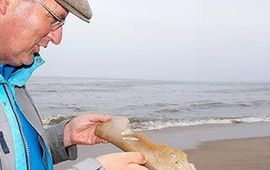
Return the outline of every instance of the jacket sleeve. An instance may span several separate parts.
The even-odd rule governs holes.
[[[87,159],[86,159],[74,165],[70,168],[67,170],[105,170],[105,168],[101,165],[102,164],[95,159],[89,158]]]
[[[52,154],[53,162],[55,164],[68,160],[73,160],[77,159],[77,146],[75,145],[68,147],[64,147],[64,130],[66,123],[70,120],[68,120],[60,123],[45,130],[46,135],[48,142],[49,147]]]

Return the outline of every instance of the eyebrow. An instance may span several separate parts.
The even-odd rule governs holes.
[[[67,11],[67,15],[66,13],[61,13],[60,15],[56,9],[58,8],[55,7],[52,9],[53,11],[57,16],[58,17],[63,20],[65,20],[67,16],[68,12]],[[54,18],[54,17],[53,16],[53,18]]]
[[[46,16],[47,16],[51,18],[56,18],[52,15],[47,11],[46,12]]]
[[[57,16],[63,20],[64,20],[66,19],[66,15],[65,14],[61,14]]]
[[[59,17],[61,19],[65,19],[64,14],[63,13],[59,14],[59,11],[57,9],[58,5],[54,4],[56,5],[53,5],[50,9],[51,11],[55,13],[55,16],[56,14],[58,18]],[[53,16],[53,18],[54,18],[54,17]]]

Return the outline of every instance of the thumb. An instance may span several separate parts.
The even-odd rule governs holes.
[[[141,165],[146,163],[147,161],[146,157],[141,153],[137,152],[125,152],[124,155],[125,153],[125,157],[129,163],[132,163],[141,164]]]

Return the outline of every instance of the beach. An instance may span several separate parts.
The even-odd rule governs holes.
[[[243,170],[257,170],[270,169],[268,164],[270,145],[268,141],[270,134],[270,83],[238,82],[195,82],[173,81],[145,80],[117,79],[95,78],[49,77],[35,77],[29,83],[29,92],[33,98],[40,113],[44,124],[47,127],[54,125],[63,120],[65,120],[83,113],[95,113],[125,116],[129,118],[133,129],[145,132],[155,143],[164,144],[186,151],[191,162],[200,170]],[[100,144],[92,146],[78,146],[78,159],[74,161],[66,161],[55,166],[55,170],[63,170],[67,169],[77,162],[89,157],[95,158],[103,154],[115,152],[120,152],[117,148],[109,144]]]
[[[259,138],[251,138],[239,139],[225,140],[206,142],[202,143],[197,149],[189,150],[186,152],[189,156],[189,160],[195,164],[198,170],[270,170],[270,137],[261,137]]]
[[[247,123],[225,124],[205,125],[185,127],[181,127],[167,128],[158,130],[148,131],[145,132],[151,139],[157,143],[164,144],[184,150],[186,152],[191,163],[195,164],[196,168],[200,170],[257,170],[269,170],[270,164],[270,122],[262,122],[260,123]],[[117,152],[120,150],[110,144],[98,144],[100,145],[88,146],[78,146],[78,159],[74,161],[66,161],[55,166],[55,170],[62,170],[66,169],[79,161],[91,156],[94,158],[100,155],[113,152]]]

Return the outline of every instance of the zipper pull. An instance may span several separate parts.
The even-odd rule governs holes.
[[[10,151],[4,138],[3,132],[1,130],[0,133],[0,144],[4,153],[6,154],[10,153]]]

